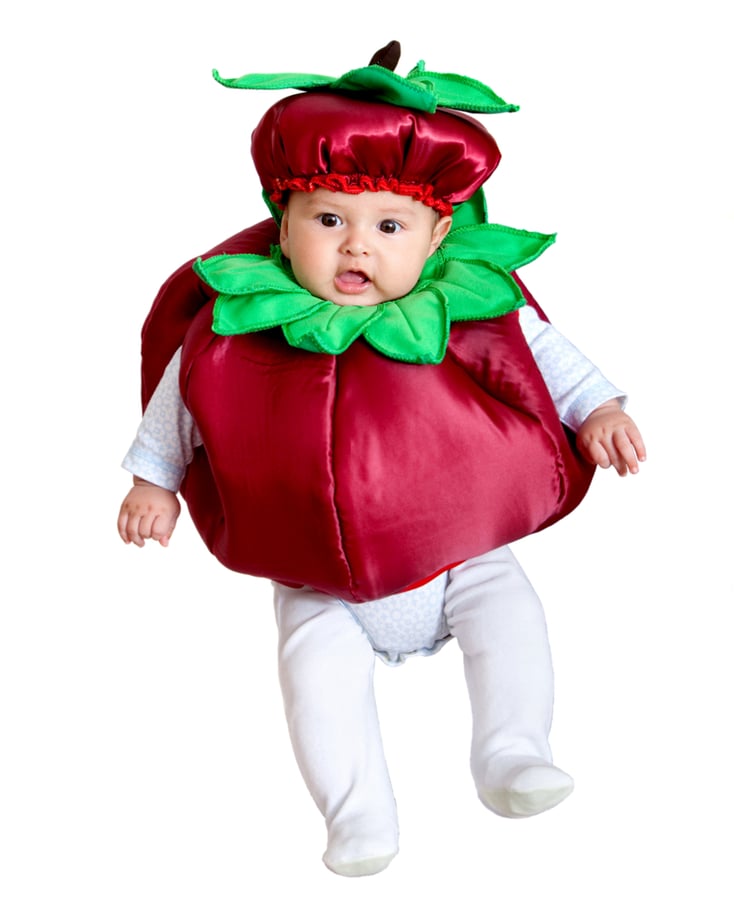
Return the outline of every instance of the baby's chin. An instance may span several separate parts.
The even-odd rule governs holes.
[[[358,306],[365,307],[373,307],[378,305],[387,300],[377,299],[376,301],[360,298],[348,297],[346,298],[335,298],[327,300],[341,307],[354,307]]]

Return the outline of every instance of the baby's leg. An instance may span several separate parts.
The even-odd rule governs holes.
[[[336,873],[351,876],[373,874],[386,868],[398,850],[398,829],[396,807],[383,751],[373,686],[375,656],[369,641],[344,606],[335,598],[306,589],[290,589],[275,583],[275,614],[279,631],[279,668],[287,721],[296,758],[308,789],[325,818],[329,838],[323,862]]]
[[[450,571],[445,611],[450,630],[462,649],[473,718],[471,768],[481,801],[491,810],[506,817],[522,817],[537,814],[559,803],[573,790],[573,779],[553,765],[548,739],[553,709],[553,674],[545,620],[541,603],[510,550],[504,547],[466,562]]]

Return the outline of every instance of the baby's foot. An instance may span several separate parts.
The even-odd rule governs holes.
[[[353,861],[333,862],[327,858],[328,852],[324,856],[324,863],[330,870],[339,875],[347,877],[358,877],[376,874],[386,869],[396,854],[394,853],[388,855],[368,857],[359,859]]]
[[[479,798],[488,809],[504,817],[516,818],[532,816],[547,810],[562,802],[574,789],[574,781],[569,775],[545,760],[529,756],[507,756],[492,760],[487,770],[484,783],[478,788]]]
[[[365,821],[350,821],[346,826],[330,828],[327,850],[323,857],[324,864],[336,874],[349,877],[355,877],[376,874],[388,867],[398,851],[397,832],[396,828]]]

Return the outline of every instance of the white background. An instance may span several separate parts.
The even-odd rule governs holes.
[[[423,901],[592,904],[731,903],[732,716],[730,378],[732,189],[730,45],[720,2],[516,2],[472,4],[321,4],[138,1],[29,3],[4,17],[2,32],[2,203],[3,582],[0,636],[0,901],[7,906],[283,903],[294,897],[324,904]],[[268,583],[229,574],[210,557],[184,516],[170,548],[127,549],[116,536],[114,519],[129,478],[118,466],[138,421],[138,330],[159,285],[177,265],[265,215],[249,157],[248,134],[274,95],[225,90],[209,74],[286,70],[336,74],[367,63],[374,50],[394,37],[403,43],[402,74],[423,57],[429,68],[466,73],[487,82],[522,111],[487,121],[505,156],[488,186],[492,220],[559,234],[558,244],[522,274],[558,326],[625,389],[648,444],[650,460],[637,478],[600,473],[585,504],[562,524],[515,547],[546,605],[557,672],[554,755],[578,782],[575,794],[558,809],[527,822],[491,816],[476,800],[468,770],[469,717],[457,648],[377,674],[382,724],[402,821],[401,854],[381,876],[355,880],[334,877],[321,864],[324,828],[295,768],[281,712]]]

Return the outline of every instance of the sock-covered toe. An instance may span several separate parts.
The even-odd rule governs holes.
[[[384,871],[398,852],[397,830],[392,822],[363,820],[359,821],[352,820],[346,826],[330,828],[327,850],[323,857],[324,864],[336,874],[349,877],[372,875]]]
[[[486,781],[478,791],[480,799],[487,808],[501,816],[516,818],[533,816],[549,809],[560,803],[573,791],[574,783],[570,776],[549,762],[532,758],[506,759],[487,772]]]

